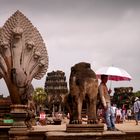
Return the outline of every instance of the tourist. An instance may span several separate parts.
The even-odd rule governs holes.
[[[136,125],[138,125],[138,121],[140,120],[140,101],[138,97],[136,97],[135,100],[133,108],[134,109],[134,113],[135,117]]]
[[[115,121],[114,117],[115,119],[115,111],[114,113],[112,106],[111,108],[111,103],[110,96],[111,90],[108,90],[107,86],[106,84],[108,80],[108,76],[106,75],[101,75],[101,82],[99,86],[99,92],[102,104],[103,104],[105,114],[104,115],[105,122],[107,126],[107,130],[110,131],[116,130],[115,128],[115,124],[114,119]]]
[[[129,122],[132,118],[132,110],[129,108],[127,111],[127,118]]]
[[[97,115],[99,123],[103,122],[103,109],[102,108],[98,108],[97,111]]]
[[[122,122],[125,122],[126,118],[126,110],[125,105],[123,105],[122,110]]]
[[[120,107],[116,109],[116,123],[120,123],[122,119],[122,111]]]
[[[116,108],[117,110],[116,104],[112,104],[113,111],[114,111],[116,117]]]

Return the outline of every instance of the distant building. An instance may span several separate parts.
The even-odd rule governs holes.
[[[45,87],[45,92],[47,93],[48,97],[48,102],[49,108],[51,112],[51,113],[64,111],[64,100],[65,96],[68,92],[67,84],[66,79],[65,73],[61,71],[53,71],[49,73],[48,73],[46,78]]]
[[[130,108],[133,104],[134,99],[133,88],[134,87],[116,87],[118,88],[114,88],[114,94],[112,98],[112,102],[118,106],[116,107],[121,107],[125,106],[126,108]]]

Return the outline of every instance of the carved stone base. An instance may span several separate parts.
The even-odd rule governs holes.
[[[9,140],[16,140],[14,139],[18,137],[20,140],[20,137],[26,137],[28,132],[26,131],[28,130],[26,125],[25,125],[24,121],[26,117],[26,112],[27,106],[25,105],[11,105],[11,113],[13,117],[14,121],[12,126],[11,127],[9,131]]]
[[[104,130],[104,124],[67,124],[66,127],[66,131],[69,132],[103,132]]]
[[[53,122],[54,120],[54,125],[61,125],[61,123],[62,121],[58,119],[54,119]]]
[[[26,115],[27,111],[26,113],[27,106],[25,105],[21,105],[17,104],[19,105],[11,105],[11,113],[13,117],[14,121],[12,128],[26,128],[26,126],[24,122],[24,121],[26,117]]]

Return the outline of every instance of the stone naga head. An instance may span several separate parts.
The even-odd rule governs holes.
[[[22,95],[28,93],[27,89],[28,89],[34,77],[36,79],[41,79],[45,74],[47,72],[48,64],[48,56],[47,52],[46,47],[40,34],[38,31],[32,24],[20,11],[16,11],[6,22],[2,28],[0,30],[0,78],[4,78],[5,81],[9,91],[12,102],[12,103],[17,104],[22,104]]]

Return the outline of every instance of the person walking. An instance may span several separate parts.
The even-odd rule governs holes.
[[[134,113],[135,117],[136,125],[138,125],[138,121],[140,120],[140,101],[138,97],[136,97],[135,100],[133,108],[134,109]]]
[[[101,82],[99,86],[99,93],[102,104],[104,108],[104,117],[106,125],[107,125],[107,129],[108,131],[112,131],[116,130],[115,125],[115,112],[114,112],[112,107],[111,104],[110,96],[111,90],[108,90],[108,89],[106,84],[108,80],[108,76],[106,75],[101,75]]]
[[[122,118],[122,111],[120,107],[116,109],[116,123],[120,124],[119,123],[121,122]]]
[[[132,110],[129,108],[127,111],[127,118],[129,122],[132,118]]]
[[[122,123],[124,123],[126,119],[126,109],[124,104],[122,107]]]

